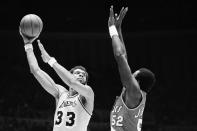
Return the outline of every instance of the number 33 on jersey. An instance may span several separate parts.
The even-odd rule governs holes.
[[[55,126],[56,124],[57,126],[60,125],[61,126],[63,119],[65,119],[65,123],[64,123],[66,127],[69,127],[67,128],[74,126],[75,122],[75,116],[76,116],[74,112],[67,112],[64,114],[63,115],[63,111],[58,111],[57,114],[57,118],[55,122]]]

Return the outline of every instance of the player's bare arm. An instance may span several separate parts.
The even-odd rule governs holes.
[[[123,43],[122,42],[119,37],[119,36],[118,32],[111,35],[110,33],[112,40],[112,44],[114,55],[118,65],[120,76],[123,85],[126,89],[126,104],[131,106],[132,107],[138,104],[140,99],[141,99],[141,94],[138,82],[137,82],[132,73],[128,63],[126,55],[127,55],[126,50]],[[111,6],[110,11],[110,15],[108,23],[109,28],[116,25],[116,21],[114,18],[113,6],[112,8]],[[115,28],[114,28],[115,30],[117,29]]]
[[[89,99],[93,99],[94,97],[94,93],[91,87],[90,86],[81,84],[74,76],[74,75],[69,72],[71,71],[69,71],[58,63],[59,62],[55,61],[52,66],[53,68],[59,76],[67,85],[75,90],[80,94],[86,98],[87,100]],[[40,41],[38,39],[38,42],[39,48],[42,54],[42,57],[44,62],[47,63],[49,62],[49,60],[53,59],[46,51]]]
[[[41,70],[39,66],[33,50],[33,47],[32,42],[37,38],[34,38],[30,40],[26,38],[26,37],[22,35],[20,31],[19,31],[24,41],[25,45],[27,58],[30,69],[31,72],[38,81],[46,91],[52,95],[56,98],[58,98],[59,94],[59,88],[62,88],[59,85],[55,84],[55,83],[49,75],[42,70]]]
[[[115,18],[115,25],[119,35],[119,37],[123,45],[123,48],[125,48],[124,39],[123,40],[122,30],[121,25],[122,27],[122,21],[124,18],[128,10],[128,7],[124,8],[123,6],[119,14],[115,13],[114,20]],[[127,58],[127,53],[126,56]]]

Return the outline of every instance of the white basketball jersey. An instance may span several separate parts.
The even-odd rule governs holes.
[[[87,127],[89,123],[91,116],[84,107],[80,99],[80,95],[70,96],[69,97],[68,92],[64,92],[60,97],[57,105],[55,114],[54,119],[54,124],[53,131],[87,131]]]

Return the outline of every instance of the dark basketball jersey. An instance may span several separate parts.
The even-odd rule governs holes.
[[[123,90],[120,96],[116,99],[113,109],[112,109],[110,117],[111,131],[141,131],[142,122],[143,112],[145,107],[146,97],[146,93],[141,91],[142,95],[142,100],[140,104],[135,108],[131,109],[128,108],[124,102],[122,96],[125,91],[125,88],[123,88]]]

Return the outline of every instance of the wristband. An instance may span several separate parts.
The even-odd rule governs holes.
[[[116,28],[115,25],[113,25],[109,27],[109,33],[112,39],[112,36],[117,35],[118,37],[118,33]]]
[[[52,68],[53,66],[53,64],[57,62],[55,58],[53,57],[52,56],[48,62],[48,63]]]
[[[30,44],[25,44],[24,49],[25,47],[25,51],[27,51],[29,49],[33,49],[33,48],[32,44],[28,43]]]

